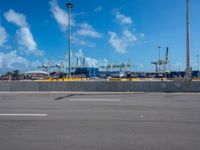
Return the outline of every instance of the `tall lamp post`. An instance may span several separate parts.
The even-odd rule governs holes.
[[[159,71],[158,71],[160,74],[160,52],[161,46],[158,46],[159,53],[158,66]]]
[[[200,65],[199,67],[200,60],[199,62],[199,57],[200,55],[198,53],[197,58],[197,66],[198,74],[198,78],[200,76],[199,69]]]
[[[189,6],[189,0],[186,0],[186,79],[187,81],[191,81],[192,78],[191,73],[192,70],[190,66],[190,21]]]
[[[68,77],[71,77],[71,66],[70,62],[71,52],[71,9],[73,8],[73,4],[71,3],[67,3],[66,5],[68,12]]]

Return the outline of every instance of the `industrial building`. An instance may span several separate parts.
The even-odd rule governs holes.
[[[94,78],[99,77],[99,68],[93,67],[79,67],[74,69],[76,70],[71,74],[74,75],[76,77],[81,77],[90,78]]]

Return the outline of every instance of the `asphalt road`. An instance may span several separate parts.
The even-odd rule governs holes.
[[[0,93],[0,149],[3,150],[200,150],[200,93],[190,93],[184,94],[178,93],[174,94],[170,93],[115,93],[117,94],[109,93],[38,93]]]

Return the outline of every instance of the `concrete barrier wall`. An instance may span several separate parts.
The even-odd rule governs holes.
[[[169,81],[144,81],[138,82],[122,81],[124,82],[116,81],[84,81],[62,82],[42,82],[20,81],[1,81],[0,84],[0,91],[89,91],[110,92],[200,92],[200,81],[187,82],[173,81],[175,82]]]

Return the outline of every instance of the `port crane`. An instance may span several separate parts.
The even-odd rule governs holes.
[[[163,72],[162,70],[163,73],[167,72],[167,64],[169,63],[168,56],[169,52],[169,48],[168,47],[166,48],[165,59],[164,60],[160,59],[160,56],[158,61],[152,61],[151,64],[155,65],[155,71],[156,73],[160,73],[161,71],[160,67],[163,66]]]

